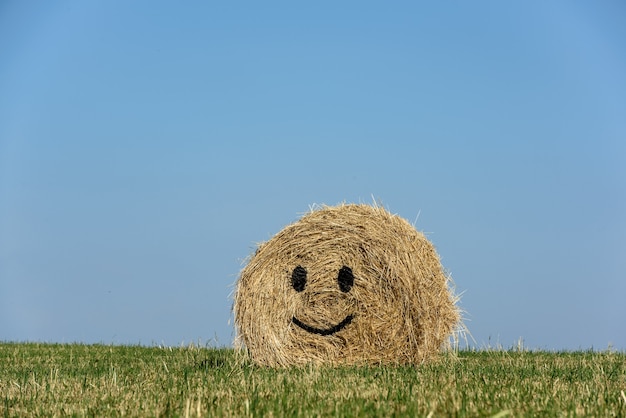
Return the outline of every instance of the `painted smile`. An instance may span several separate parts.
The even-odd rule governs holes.
[[[350,324],[353,319],[353,315],[349,315],[339,323],[329,328],[323,329],[316,328],[306,324],[297,319],[295,316],[292,319],[293,323],[304,330],[310,333],[317,334],[324,336],[331,335],[339,331],[349,324]]]

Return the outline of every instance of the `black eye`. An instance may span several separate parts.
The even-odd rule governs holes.
[[[291,278],[291,282],[293,287],[297,292],[301,292],[304,290],[306,283],[306,279],[307,273],[306,269],[299,265],[293,269]]]
[[[351,267],[344,266],[339,270],[338,277],[338,281],[341,292],[349,292],[353,286],[354,282],[354,278],[353,273]]]

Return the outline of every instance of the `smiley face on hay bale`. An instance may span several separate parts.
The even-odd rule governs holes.
[[[445,274],[432,244],[405,220],[377,206],[351,204],[317,209],[307,214],[260,246],[242,271],[235,290],[234,309],[238,339],[247,349],[254,363],[270,366],[283,366],[313,363],[348,364],[420,363],[436,355],[459,323],[459,312],[449,288],[450,278]]]

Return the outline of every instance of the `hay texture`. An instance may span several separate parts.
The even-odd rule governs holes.
[[[276,366],[300,365],[309,363],[344,364],[419,364],[435,356],[452,335],[461,319],[450,289],[451,281],[444,271],[433,245],[406,221],[381,207],[361,204],[347,204],[315,209],[281,231],[268,241],[260,245],[243,270],[237,282],[234,297],[234,311],[238,342],[243,344],[254,362],[261,365]]]

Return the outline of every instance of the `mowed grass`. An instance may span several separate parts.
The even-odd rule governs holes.
[[[65,344],[0,343],[0,416],[361,416],[626,416],[626,352],[556,352],[509,350],[462,351],[455,354],[446,354],[438,361],[418,367],[309,367],[285,369],[271,369],[254,366],[231,349],[215,349],[192,346],[177,348]]]

